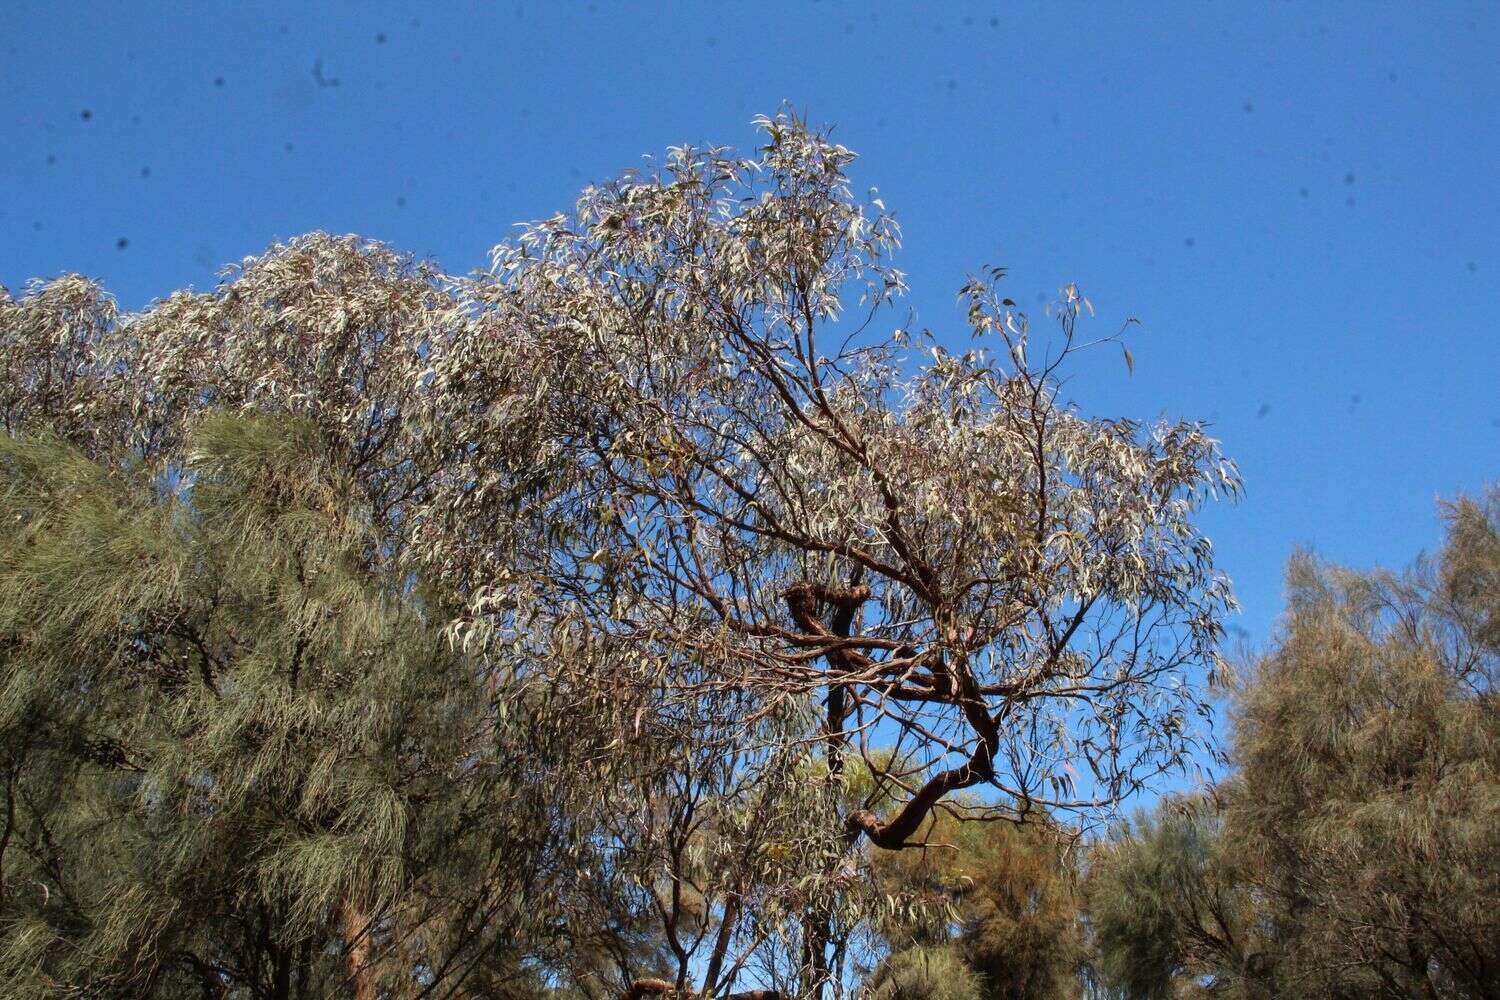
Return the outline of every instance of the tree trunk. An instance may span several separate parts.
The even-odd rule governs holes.
[[[353,1000],[377,1000],[369,966],[371,954],[370,933],[370,918],[345,897],[336,907],[336,918],[339,922],[348,970],[346,981],[351,985]]]
[[[825,911],[817,909],[804,916],[803,969],[802,996],[816,1000],[822,1000],[826,986],[831,977],[827,954],[831,936],[831,918]]]

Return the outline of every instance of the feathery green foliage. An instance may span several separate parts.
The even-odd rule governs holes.
[[[223,416],[201,423],[175,488],[133,469],[98,465],[56,438],[0,438],[0,517],[15,528],[0,539],[0,763],[6,779],[0,971],[17,995],[48,995],[69,989],[140,996],[237,993],[260,997],[339,992],[345,982],[426,982],[452,973],[452,960],[541,911],[517,898],[540,873],[552,790],[522,768],[519,746],[490,710],[497,680],[451,650],[418,587],[371,572],[369,519],[307,421]]]
[[[954,945],[936,946],[913,945],[890,955],[875,972],[869,983],[868,1000],[980,1000],[987,995],[982,986],[980,976],[961,956]]]
[[[1300,557],[1288,573],[1291,596],[1285,639],[1261,664],[1242,701],[1236,728],[1238,772],[1231,804],[1231,828],[1263,868],[1261,879],[1288,955],[1279,976],[1287,988],[1340,996],[1493,996],[1500,987],[1500,748],[1500,712],[1492,682],[1496,660],[1473,625],[1486,620],[1453,617],[1445,597],[1455,592],[1493,602],[1493,594],[1468,589],[1485,578],[1473,570],[1485,562],[1498,523],[1492,516],[1478,522],[1473,505],[1459,505],[1461,514],[1438,569],[1421,566],[1407,575],[1346,573]]]
[[[1079,967],[1084,958],[1071,858],[1072,836],[1037,815],[1021,826],[1006,822],[966,822],[944,812],[924,832],[924,848],[880,856],[876,875],[892,891],[910,894],[915,905],[882,922],[881,930],[892,951],[871,980],[873,986],[895,975],[907,975],[918,954],[951,954],[976,983],[981,997],[1023,1000],[1057,1000],[1079,996]],[[923,975],[937,975],[937,965]]]
[[[1259,995],[1241,992],[1245,978],[1254,978],[1264,961],[1255,905],[1247,879],[1224,836],[1222,817],[1210,799],[1200,797],[1163,799],[1155,811],[1119,828],[1090,854],[1086,884],[1088,921],[1100,979],[1126,997],[1153,1000],[1197,993],[1207,996]]]
[[[1486,998],[1500,996],[1500,724],[1493,626],[1500,572],[1500,506],[1493,491],[1482,501],[1464,499],[1445,507],[1450,532],[1442,552],[1404,572],[1354,573],[1299,555],[1288,569],[1289,608],[1274,648],[1257,662],[1237,697],[1233,761],[1237,769],[1210,799],[1171,801],[1093,852],[1088,869],[1088,919],[1103,980],[1129,998],[1174,997],[1186,993],[1246,997]]]

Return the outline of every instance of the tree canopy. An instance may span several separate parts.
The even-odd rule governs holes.
[[[1170,996],[1192,982],[1219,996],[1494,997],[1500,985],[1500,714],[1496,710],[1495,580],[1500,561],[1500,496],[1492,490],[1482,499],[1465,498],[1445,507],[1449,535],[1442,551],[1403,572],[1351,572],[1301,554],[1288,566],[1288,611],[1273,648],[1255,663],[1236,699],[1232,774],[1211,800],[1175,805],[1098,849],[1090,865],[1090,914],[1106,976],[1131,997]]]
[[[1496,977],[1493,693],[1500,618],[1496,498],[1453,505],[1448,549],[1410,573],[1359,575],[1297,560],[1286,626],[1235,699],[1234,776],[1210,797],[1179,801],[1090,845],[1089,826],[1159,779],[1217,751],[1208,728],[1232,595],[1198,523],[1203,503],[1239,494],[1239,475],[1200,422],[1095,416],[1066,393],[1079,354],[1121,348],[1128,331],[1088,333],[1092,304],[1071,284],[1041,318],[1003,296],[1003,267],[962,283],[969,346],[897,322],[899,226],[879,197],[854,194],[851,151],[787,114],[758,120],[764,143],[747,158],[720,147],[675,147],[652,168],[584,189],[573,211],[525,226],[480,273],[454,276],[369,239],[311,233],[239,262],[212,291],[184,291],[127,314],[95,282],[70,274],[0,298],[0,791],[0,974],[29,996],[617,998],[671,994],[742,1000],[837,996],[987,998],[1206,993],[1479,996]]]

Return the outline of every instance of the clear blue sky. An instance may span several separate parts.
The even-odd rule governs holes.
[[[1500,288],[1500,7],[1489,4],[1105,4],[657,3],[503,3],[463,11],[412,4],[87,4],[2,1],[0,15],[0,281],[17,291],[26,279],[74,270],[99,278],[131,309],[186,285],[210,288],[219,265],[310,229],[368,234],[462,272],[480,267],[514,223],[570,207],[577,189],[678,142],[753,143],[750,119],[788,100],[862,155],[853,172],[858,185],[876,185],[905,226],[904,266],[921,322],[955,345],[968,339],[953,295],[967,271],[990,262],[1010,266],[1009,295],[1026,304],[1074,279],[1098,305],[1100,333],[1138,316],[1133,379],[1113,353],[1083,367],[1073,389],[1093,413],[1205,417],[1246,474],[1245,502],[1211,513],[1208,523],[1246,610],[1239,625],[1262,642],[1280,610],[1282,563],[1297,544],[1354,565],[1399,564],[1440,539],[1434,501],[1500,476],[1500,343],[1494,326]]]

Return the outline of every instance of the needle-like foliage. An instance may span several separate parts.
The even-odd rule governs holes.
[[[181,471],[192,487],[167,492],[135,470],[101,466],[55,437],[0,438],[0,515],[10,527],[0,542],[0,767],[5,777],[0,910],[0,971],[10,995],[263,996],[375,994],[385,984],[402,996],[452,984],[479,955],[493,963],[511,935],[546,912],[524,896],[544,882],[562,788],[545,782],[550,761],[531,752],[548,741],[529,711],[530,692],[508,688],[505,676],[452,651],[423,589],[371,572],[369,515],[307,421],[224,416],[205,420],[192,434]],[[507,717],[494,711],[499,696],[509,698]]]
[[[1496,507],[1459,504],[1448,549],[1436,574],[1423,565],[1410,574],[1352,574],[1299,558],[1290,569],[1291,602],[1285,639],[1264,662],[1244,699],[1235,733],[1239,769],[1231,816],[1234,827],[1264,867],[1264,881],[1289,952],[1280,977],[1286,988],[1332,996],[1496,996],[1500,981],[1500,717],[1493,684],[1496,650],[1488,645],[1483,603],[1493,601]],[[1473,616],[1449,613],[1454,595]]]
[[[1288,570],[1289,608],[1272,649],[1255,663],[1237,698],[1232,774],[1211,799],[1167,800],[1155,813],[1096,848],[1089,862],[1088,920],[1104,981],[1131,998],[1203,995],[1226,997],[1485,998],[1500,996],[1500,713],[1497,709],[1494,613],[1500,569],[1500,506],[1493,491],[1484,500],[1464,499],[1446,507],[1449,535],[1442,552],[1404,572],[1350,572],[1300,554]]]

